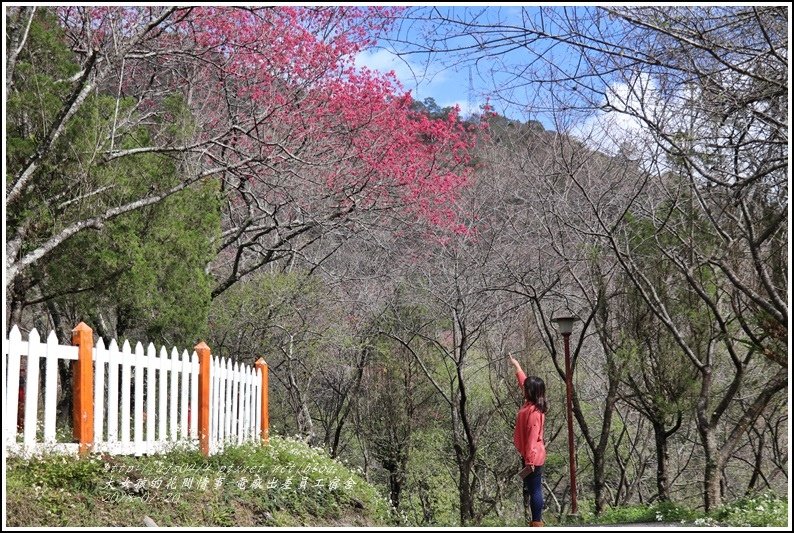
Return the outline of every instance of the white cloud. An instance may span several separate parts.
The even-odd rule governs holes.
[[[602,104],[607,111],[599,111],[574,127],[571,132],[572,135],[586,141],[592,145],[598,144],[598,148],[605,152],[614,154],[624,145],[634,143],[644,137],[647,131],[638,117],[626,110],[647,109],[655,104],[653,102],[656,98],[656,89],[648,76],[640,75],[634,79],[632,83],[613,83],[606,89],[606,97]]]
[[[411,90],[415,98],[422,99],[429,96],[437,98],[441,86],[448,80],[443,72],[431,72],[422,64],[412,62],[407,58],[398,56],[383,48],[364,50],[355,57],[355,66],[359,68],[364,67],[384,73],[392,71],[406,90]]]
[[[665,157],[661,152],[658,138],[653,134],[645,120],[660,125],[669,126],[683,122],[686,114],[681,107],[678,98],[668,99],[663,98],[658,86],[648,74],[640,74],[624,82],[616,82],[609,85],[605,92],[605,99],[601,102],[602,110],[598,111],[573,127],[569,133],[583,141],[593,148],[605,153],[614,155],[622,151],[628,155],[636,157],[642,166],[665,165]]]
[[[384,73],[388,73],[389,71],[393,71],[399,80],[404,84],[413,77],[410,66],[393,54],[383,48],[378,50],[364,50],[355,57],[355,63],[356,67],[360,68],[364,67]]]
[[[467,118],[471,115],[477,113],[478,115],[481,111],[479,108],[479,104],[476,102],[474,102],[471,107],[467,101],[456,100],[458,101],[446,102],[437,104],[442,108],[451,107],[456,105],[460,108],[459,115],[462,118]]]
[[[625,82],[612,83],[607,89],[602,109],[572,128],[569,133],[596,149],[609,154],[615,154],[622,150],[629,155],[635,157],[642,166],[663,171],[671,169],[668,153],[683,150],[693,154],[699,153],[708,158],[722,152],[715,140],[729,137],[737,133],[731,123],[720,124],[714,120],[712,114],[700,104],[702,97],[700,88],[682,86],[664,90],[660,88],[659,81],[646,74],[640,74]],[[739,83],[742,79],[737,79],[730,82]],[[753,131],[751,135],[756,136],[759,132]],[[700,173],[699,169],[695,168],[693,172]]]

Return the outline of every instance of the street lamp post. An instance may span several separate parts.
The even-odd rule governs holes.
[[[573,432],[572,387],[572,372],[569,343],[569,339],[572,331],[574,321],[579,319],[575,317],[559,317],[551,320],[557,323],[560,332],[563,336],[564,340],[566,391],[568,438],[571,496],[571,514],[577,514],[576,470],[575,469],[575,454]]]

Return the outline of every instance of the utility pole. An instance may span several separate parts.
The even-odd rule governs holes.
[[[474,89],[472,68],[469,64],[468,71],[468,97],[467,104],[468,108],[469,118],[474,115],[475,111],[475,106]]]

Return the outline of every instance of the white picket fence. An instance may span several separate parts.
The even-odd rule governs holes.
[[[178,443],[193,447],[198,446],[199,384],[199,364],[196,352],[172,350],[161,347],[159,353],[151,342],[146,348],[138,341],[133,351],[126,340],[120,350],[115,339],[106,348],[101,338],[93,349],[94,377],[94,451],[115,454],[139,455],[161,453],[172,448]],[[56,403],[59,383],[58,360],[78,360],[78,347],[59,345],[53,330],[42,343],[37,329],[30,330],[27,341],[23,341],[19,328],[14,325],[4,344],[5,365],[4,438],[9,453],[27,455],[48,451],[77,454],[79,445],[75,442],[56,442]],[[210,454],[219,451],[227,444],[258,440],[260,435],[262,382],[260,369],[212,356],[210,368]],[[44,358],[43,405],[39,406],[40,362]],[[19,417],[20,397],[24,399],[24,409],[21,421]],[[24,367],[25,377],[20,381],[20,372]],[[62,440],[72,440],[70,427],[69,435]]]

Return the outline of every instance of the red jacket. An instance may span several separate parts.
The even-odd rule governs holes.
[[[524,460],[525,465],[539,466],[544,464],[546,457],[544,438],[544,429],[545,415],[538,410],[533,403],[525,402],[519,411],[517,416],[514,434],[514,445]],[[526,378],[524,372],[520,371],[516,373],[520,387],[522,387]]]

